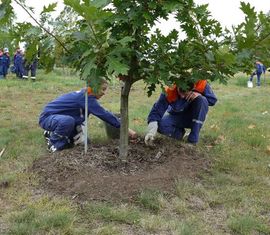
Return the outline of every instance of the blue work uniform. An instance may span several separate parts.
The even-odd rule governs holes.
[[[261,84],[260,78],[261,78],[262,73],[264,73],[265,75],[266,70],[266,66],[265,66],[260,62],[256,62],[255,65],[256,69],[252,74],[250,77],[249,81],[252,81],[255,74],[257,77],[257,86],[260,86]]]
[[[3,79],[4,77],[4,55],[2,55],[4,54],[0,55],[0,79]]]
[[[33,79],[33,81],[36,77],[36,72],[38,63],[38,59],[36,58],[31,62],[33,63],[29,64],[28,63],[25,59],[23,64],[24,66],[24,70],[23,77],[28,78],[29,72],[30,69],[31,75],[31,79]]]
[[[68,144],[72,143],[74,137],[77,133],[75,126],[82,125],[85,120],[85,89],[81,89],[83,90],[65,94],[57,98],[51,102],[46,105],[43,111],[40,115],[39,120],[39,125],[44,129],[51,132],[49,139],[52,145],[54,145],[57,150],[61,150],[65,148]],[[120,128],[120,123],[119,119],[110,112],[104,109],[99,103],[97,99],[94,95],[90,94],[88,97],[88,117],[91,113],[104,121],[117,128]]]
[[[14,63],[16,74],[17,77],[19,78],[23,78],[24,69],[23,64],[23,55],[19,52],[17,52],[14,57]]]
[[[217,99],[209,84],[206,84],[202,92],[195,89],[192,90],[202,94],[190,102],[185,99],[180,97],[177,92],[177,98],[173,101],[168,101],[168,94],[162,93],[157,101],[153,106],[148,116],[148,123],[155,121],[159,122],[158,123],[158,132],[167,136],[177,139],[182,139],[185,133],[185,128],[190,128],[191,131],[188,137],[188,142],[193,143],[197,143],[199,139],[199,133],[202,126],[206,118],[208,110],[208,106],[213,106],[217,101]]]
[[[10,58],[8,54],[6,53],[4,53],[3,56],[3,76],[6,77],[6,75],[7,75],[10,64]]]

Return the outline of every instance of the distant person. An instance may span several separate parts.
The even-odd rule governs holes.
[[[261,75],[264,74],[265,74],[266,70],[266,66],[262,65],[264,64],[262,63],[261,62],[257,60],[255,63],[255,67],[256,69],[251,75],[249,79],[250,82],[254,81],[253,80],[253,78],[256,74],[257,78],[257,84],[256,82],[257,87],[260,87],[261,83]]]
[[[40,54],[38,51],[38,55],[33,58],[30,62],[30,64],[25,58],[23,63],[24,65],[24,69],[23,78],[28,79],[29,73],[30,70],[31,80],[34,81],[36,80],[36,74],[39,58]]]
[[[199,132],[205,121],[208,110],[208,106],[213,106],[217,102],[217,98],[206,80],[200,80],[194,84],[189,84],[189,89],[185,91],[175,85],[172,87],[166,87],[165,92],[161,94],[159,98],[153,106],[148,116],[148,124],[147,133],[145,137],[145,144],[152,146],[157,132],[158,132],[169,137],[180,140],[184,138],[186,128],[191,129],[187,139],[188,143],[197,144],[199,140]]]
[[[10,59],[9,52],[8,48],[4,48],[3,59],[3,75],[5,79],[8,73],[8,70],[10,66]]]
[[[4,79],[4,54],[2,49],[0,49],[0,79]]]
[[[23,53],[21,49],[19,48],[17,48],[15,54],[13,58],[15,70],[16,76],[21,79],[23,79],[24,68],[23,65]]]
[[[84,136],[83,132],[85,119],[85,89],[82,90],[65,94],[57,98],[46,105],[39,117],[39,125],[45,130],[44,134],[48,142],[48,148],[50,152],[58,151],[84,143]],[[88,88],[88,117],[91,113],[104,121],[117,128],[120,128],[120,122],[118,117],[103,108],[98,101],[106,92],[108,84],[105,78],[102,82],[99,92],[94,93],[91,88]],[[136,138],[136,133],[130,129],[128,134],[132,138]]]

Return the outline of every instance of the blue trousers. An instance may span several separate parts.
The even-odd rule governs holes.
[[[2,65],[0,65],[0,79],[4,79],[4,66]]]
[[[253,73],[252,74],[249,80],[250,81],[254,80],[253,79],[253,76],[256,75],[257,75],[257,86],[260,86],[261,82],[260,81],[261,75],[262,73],[255,72]]]
[[[27,76],[28,76],[29,72],[30,69],[31,73],[31,77],[36,77],[36,73],[37,67],[38,62],[36,61],[35,61],[30,65],[25,65],[24,68],[24,74],[22,75]]]
[[[77,133],[76,129],[75,120],[73,117],[66,115],[50,115],[50,116],[44,119],[40,120],[39,125],[44,129],[51,132],[49,139],[50,139],[51,144],[52,144],[58,149],[56,150],[61,150],[65,148],[66,146],[72,142],[73,142],[73,138]]]
[[[8,66],[4,65],[6,66],[3,66],[3,74],[5,78],[8,73]]]
[[[202,126],[206,118],[208,111],[208,103],[207,99],[203,96],[199,96],[194,100],[193,100],[185,110],[177,113],[165,113],[158,125],[159,126],[158,131],[160,133],[175,139],[182,139],[185,133],[185,128],[192,129],[188,137],[188,141],[191,143],[197,143],[199,140],[199,133]]]
[[[15,68],[16,74],[16,75],[18,78],[22,78],[23,77],[24,69],[22,63],[16,63],[15,66],[16,70]]]

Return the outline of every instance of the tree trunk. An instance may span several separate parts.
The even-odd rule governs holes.
[[[120,137],[120,143],[119,156],[122,161],[126,161],[128,154],[128,133],[129,127],[128,108],[128,104],[129,94],[131,86],[131,82],[129,81],[124,81],[121,90],[121,104],[120,108],[121,118]]]

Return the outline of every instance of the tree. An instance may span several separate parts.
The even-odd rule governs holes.
[[[163,86],[175,82],[183,87],[191,80],[195,82],[200,79],[205,79],[225,81],[227,76],[234,74],[230,68],[234,61],[234,57],[226,49],[228,42],[219,39],[222,35],[222,29],[219,23],[211,18],[206,5],[196,6],[193,1],[172,0],[168,1],[136,1],[124,1],[116,0],[92,1],[67,0],[63,2],[72,8],[82,18],[78,24],[78,31],[70,35],[70,49],[73,55],[81,60],[74,64],[81,72],[81,77],[86,80],[94,87],[100,77],[118,77],[122,80],[121,103],[120,157],[125,160],[128,150],[128,99],[131,86],[138,80],[144,80],[148,89],[149,96],[154,91],[157,85]],[[185,39],[179,40],[179,32],[175,29],[166,36],[162,35],[160,31],[150,32],[158,19],[168,19],[170,14],[174,14],[175,19],[179,22],[186,35]]]
[[[259,35],[264,35],[265,39],[270,37],[265,33],[269,29],[264,14],[254,15],[254,11],[250,8],[249,4],[241,3],[242,10],[246,13],[246,22],[236,28],[232,36],[229,31],[223,31],[220,23],[211,17],[206,5],[197,5],[191,0],[131,0],[127,1],[115,0],[64,0],[65,5],[78,16],[76,25],[65,31],[65,38],[58,35],[61,39],[56,41],[64,40],[67,61],[80,72],[80,77],[85,80],[93,89],[98,89],[101,78],[122,80],[121,99],[120,159],[126,159],[128,152],[128,102],[130,89],[133,84],[140,80],[144,80],[149,96],[159,86],[170,85],[175,83],[185,89],[190,81],[195,82],[200,79],[206,79],[211,81],[218,80],[224,82],[241,69],[246,68],[251,64],[247,59],[252,53],[254,44],[260,37],[254,37],[254,32],[248,30],[253,27],[258,16],[262,25]],[[159,29],[152,31],[153,27],[159,19],[167,19],[172,14],[181,27],[177,30],[173,30],[166,36],[161,33]],[[56,5],[50,5],[42,11],[47,13],[53,10]],[[186,36],[182,39],[179,32],[183,32]],[[23,5],[22,0],[13,0]],[[246,43],[241,43],[244,38]]]
[[[233,29],[233,33],[230,39],[232,42],[231,49],[233,53],[237,55],[237,58],[238,70],[251,74],[254,65],[255,60],[260,60],[264,62],[264,64],[270,64],[270,14],[265,14],[261,12],[257,13],[254,8],[249,3],[245,4],[246,3],[241,2],[241,9],[245,15],[245,21],[240,24]]]

